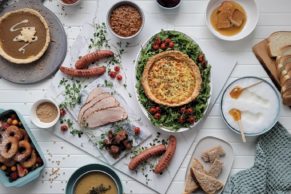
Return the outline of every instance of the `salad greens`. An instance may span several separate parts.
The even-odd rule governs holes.
[[[137,63],[136,74],[137,83],[136,85],[139,101],[148,112],[150,108],[158,106],[161,110],[160,118],[156,119],[149,111],[148,114],[151,121],[155,126],[162,127],[175,131],[177,131],[181,128],[187,127],[186,128],[190,127],[194,123],[186,122],[180,122],[179,118],[183,117],[185,113],[181,113],[181,108],[192,108],[193,112],[192,114],[195,118],[195,122],[199,121],[203,116],[206,109],[208,105],[208,100],[210,96],[211,87],[210,84],[210,78],[211,66],[207,62],[204,57],[204,55],[200,48],[198,44],[184,34],[176,31],[162,31],[153,37],[152,37],[145,47],[141,50],[140,56]],[[166,50],[177,50],[182,52],[188,55],[198,66],[201,74],[202,80],[201,90],[199,96],[193,101],[187,104],[180,107],[169,107],[157,104],[149,99],[146,95],[142,86],[141,81],[144,68],[149,58],[157,54],[165,51]],[[172,48],[169,47],[165,49],[152,49],[158,36],[162,41],[168,38],[174,42],[174,47]]]

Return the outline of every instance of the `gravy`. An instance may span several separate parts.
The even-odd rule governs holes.
[[[76,184],[75,191],[74,189],[74,194],[86,194],[95,193],[92,191],[95,187],[97,191],[99,188],[103,187],[103,189],[99,189],[100,190],[105,190],[102,192],[98,192],[101,194],[118,194],[118,190],[116,184],[112,178],[108,175],[104,173],[100,172],[93,172],[89,173],[80,179]]]

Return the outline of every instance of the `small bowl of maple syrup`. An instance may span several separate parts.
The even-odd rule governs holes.
[[[242,1],[240,0],[210,0],[207,5],[205,17],[207,26],[212,34],[218,38],[223,40],[230,41],[237,41],[242,39],[246,37],[251,34],[254,30],[258,22],[259,16],[259,11],[257,6],[255,0]]]

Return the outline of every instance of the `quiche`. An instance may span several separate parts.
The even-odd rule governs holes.
[[[202,80],[200,72],[198,67],[195,62],[191,59],[185,54],[179,51],[165,51],[154,56],[150,58],[145,66],[142,76],[142,85],[144,90],[147,97],[153,101],[158,104],[163,105],[170,107],[175,107],[184,105],[196,99],[200,92]]]
[[[27,64],[35,61],[39,59],[44,54],[48,47],[50,42],[50,34],[47,22],[41,14],[37,11],[33,9],[28,8],[18,9],[19,10],[9,12],[0,17],[0,55],[7,60],[13,63],[20,64]]]

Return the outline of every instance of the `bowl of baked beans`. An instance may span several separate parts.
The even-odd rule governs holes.
[[[130,1],[120,1],[112,6],[109,10],[107,14],[107,25],[111,32],[117,37],[121,39],[130,39],[136,37],[141,31],[144,25],[145,20],[144,18],[144,14],[140,7],[136,4]]]

